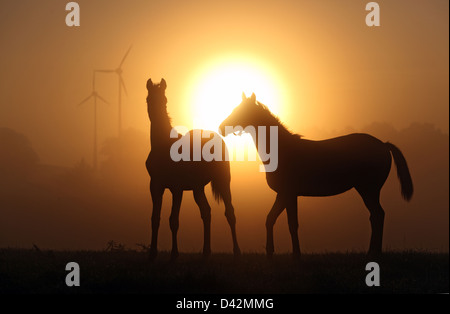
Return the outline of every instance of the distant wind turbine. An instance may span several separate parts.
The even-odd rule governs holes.
[[[80,106],[92,98],[94,99],[94,137],[93,158],[93,165],[95,171],[97,168],[97,98],[101,100],[107,104],[109,104],[105,99],[98,94],[95,88],[95,72],[94,70],[93,77],[92,93],[78,104],[77,106]]]
[[[120,135],[122,128],[122,120],[121,122],[122,116],[121,102],[122,94],[122,87],[125,94],[127,96],[127,92],[125,84],[122,75],[123,69],[122,71],[122,66],[130,51],[132,47],[131,44],[129,48],[130,49],[128,49],[117,68],[113,70],[96,70],[96,72],[107,73],[116,73],[118,76],[118,127],[118,131],[119,135]]]

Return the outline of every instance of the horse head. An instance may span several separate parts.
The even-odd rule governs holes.
[[[163,78],[159,84],[154,84],[150,78],[146,85],[148,92],[147,100],[147,104],[148,112],[150,119],[154,116],[159,113],[162,107],[165,113],[166,108],[167,100],[165,93],[167,86],[166,82]]]
[[[255,126],[255,116],[259,112],[255,94],[253,93],[250,97],[246,97],[245,93],[242,93],[242,101],[232,112],[220,125],[219,130],[223,136],[227,136],[235,127],[239,126],[244,129],[249,126]],[[239,136],[242,132],[238,134]]]

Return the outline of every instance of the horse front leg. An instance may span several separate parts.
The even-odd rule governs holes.
[[[273,256],[274,250],[273,228],[276,221],[279,216],[283,211],[285,208],[281,196],[277,193],[276,199],[268,215],[267,214],[266,225],[266,231],[267,235],[266,250],[267,255],[269,258]]]
[[[211,213],[211,208],[208,202],[204,192],[204,187],[194,189],[193,193],[195,201],[199,207],[204,226],[204,235],[203,256],[208,257],[211,253],[210,235]]]
[[[172,234],[172,244],[171,259],[173,260],[177,258],[179,254],[178,252],[177,241],[177,233],[179,226],[179,215],[182,198],[183,192],[182,190],[172,190],[172,208],[170,217],[169,221],[170,223],[170,227]]]
[[[163,187],[151,180],[150,187],[150,191],[153,205],[151,221],[152,229],[152,235],[150,248],[150,252],[149,256],[150,260],[154,260],[157,255],[157,247],[158,233],[160,222],[160,218],[162,202],[163,195],[164,191]]]

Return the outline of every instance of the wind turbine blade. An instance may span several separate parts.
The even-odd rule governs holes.
[[[123,58],[121,62],[120,63],[118,68],[122,68],[121,67],[129,53],[132,47],[132,45],[130,45],[130,46]]]
[[[93,95],[92,94],[90,95],[83,100],[79,103],[76,105],[79,106],[88,101]]]
[[[97,97],[104,102],[109,105],[109,102],[107,101],[99,95],[97,93],[96,97]]]
[[[119,76],[120,84],[123,88],[126,95],[127,97],[127,90],[123,79],[121,75]]]
[[[96,72],[107,73],[112,73],[116,71],[114,70],[95,70]]]

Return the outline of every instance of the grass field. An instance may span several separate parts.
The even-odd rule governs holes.
[[[215,253],[207,260],[202,259],[201,254],[189,253],[181,254],[177,262],[170,262],[170,255],[163,251],[154,262],[148,262],[146,253],[134,251],[105,252],[101,251],[45,251],[14,249],[0,249],[0,293],[57,293],[61,294],[86,293],[131,293],[148,294],[159,293],[182,294],[287,294],[314,293],[449,293],[449,253],[403,252],[387,252],[379,259],[381,283],[380,287],[366,287],[365,280],[367,273],[365,266],[370,260],[362,253],[340,253],[304,254],[300,261],[294,261],[290,255],[275,255],[272,260],[268,260],[265,255],[247,253],[236,259],[230,254]],[[66,287],[65,278],[68,273],[65,269],[67,262],[77,262],[80,267],[80,287]]]

